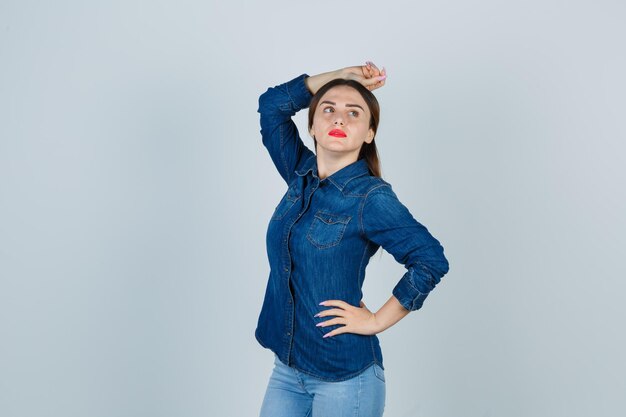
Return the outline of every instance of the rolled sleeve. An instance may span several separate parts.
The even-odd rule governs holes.
[[[305,73],[289,81],[279,85],[267,89],[259,98],[259,103],[258,112],[262,115],[272,115],[281,114],[284,116],[291,117],[298,111],[302,109],[307,108],[310,102],[312,95],[306,86],[305,79],[310,77]]]
[[[369,192],[365,197],[361,214],[361,223],[362,231],[367,238],[376,245],[380,246],[394,257],[396,261],[404,265],[407,270],[393,289],[392,293],[407,310],[412,311],[421,308],[426,298],[450,268],[441,243],[430,234],[426,227],[419,223],[399,200],[389,184],[384,184]]]
[[[307,74],[303,74],[290,81],[285,84],[285,88],[290,97],[294,112],[308,107],[312,97],[311,93],[306,86],[305,79],[309,77]]]

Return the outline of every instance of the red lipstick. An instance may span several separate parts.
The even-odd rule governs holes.
[[[342,130],[338,129],[332,129],[328,134],[329,136],[340,137],[346,137],[347,135]]]

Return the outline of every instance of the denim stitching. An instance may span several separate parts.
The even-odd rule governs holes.
[[[409,277],[406,278],[406,280],[409,286],[415,290],[415,291],[420,292],[418,288],[413,284],[413,276],[415,273],[415,269],[413,265],[412,264],[409,268]]]
[[[355,411],[355,417],[358,417],[360,413],[360,401],[362,392],[363,378],[363,374],[360,374],[358,379],[359,381],[359,385],[357,397],[357,401]]]
[[[335,185],[339,190],[343,192],[343,189],[346,187],[349,182],[356,178],[366,175],[366,173],[365,172],[356,175],[348,179],[342,184],[339,183],[333,180],[332,176],[328,176],[329,181]]]
[[[285,200],[281,201],[274,211],[274,215],[272,215],[271,220],[276,220],[274,221],[282,220],[282,219],[291,209],[294,205],[301,197],[302,196],[298,196],[296,199],[292,200],[287,196]],[[278,212],[281,207],[282,206],[289,206],[286,208],[282,209],[282,213]]]
[[[306,393],[310,395],[310,394],[306,388],[306,387],[303,380],[296,369],[289,367],[295,376],[300,386]]]
[[[338,245],[343,237],[348,224],[352,217],[350,216],[335,215],[338,217],[342,218],[343,221],[339,221],[342,225],[339,230],[338,237],[333,241],[326,244],[321,244],[315,241],[313,235],[312,237],[311,231],[316,223],[323,222],[321,223],[326,224],[316,215],[321,213],[326,214],[334,215],[320,210],[319,210],[315,213],[313,221],[309,227],[306,236],[309,241],[315,246],[320,249],[324,249]]]
[[[310,167],[304,171],[303,172],[304,168],[303,166],[300,170],[296,170],[295,173],[301,176],[307,175],[306,174],[310,171],[312,171],[312,167]],[[310,155],[304,163],[303,165],[307,165],[310,159],[316,157],[316,155],[312,154],[314,155]]]
[[[387,382],[385,380],[384,373],[384,369],[383,371],[381,366],[380,372],[376,367],[380,365],[376,364],[374,365],[373,366],[373,370],[376,377],[383,382]]]
[[[361,203],[358,211],[359,223],[359,227],[363,237],[367,238],[363,225],[363,212],[365,203],[370,193],[377,189],[385,186],[390,187],[386,184],[381,184],[374,187],[367,192]]]
[[[279,127],[280,147],[281,161],[282,159],[283,164],[283,168],[287,177],[287,183],[291,182],[289,173],[290,174],[285,156],[283,148],[284,146],[284,127],[282,123]]]
[[[327,177],[329,181],[330,182],[334,185],[341,191],[343,190],[343,186],[342,188],[341,185],[336,182],[335,182],[333,178],[330,178],[333,176],[328,176],[330,177]]]
[[[361,173],[356,175],[348,179],[344,182],[344,188],[346,187],[348,183],[354,179],[365,175],[369,173],[367,172],[363,172]]]

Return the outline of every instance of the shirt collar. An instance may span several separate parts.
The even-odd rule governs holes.
[[[366,160],[362,158],[342,168],[326,178],[330,182],[334,184],[341,192],[349,181],[357,177],[364,175],[369,174],[369,169]],[[301,169],[295,171],[297,175],[302,176],[306,175],[311,170],[314,177],[318,177],[317,164],[316,155],[311,155],[304,163]]]

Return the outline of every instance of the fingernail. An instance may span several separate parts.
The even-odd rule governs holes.
[[[320,301],[319,305],[324,305],[325,301],[321,302]]]
[[[386,75],[381,75],[383,76],[379,76],[378,79],[381,80],[381,81],[386,79]]]
[[[319,317],[320,313],[318,313],[313,316],[315,317]]]
[[[320,323],[316,324],[316,327],[319,327],[323,325],[323,323]]]
[[[329,333],[327,333],[322,337],[325,338],[329,336]]]

